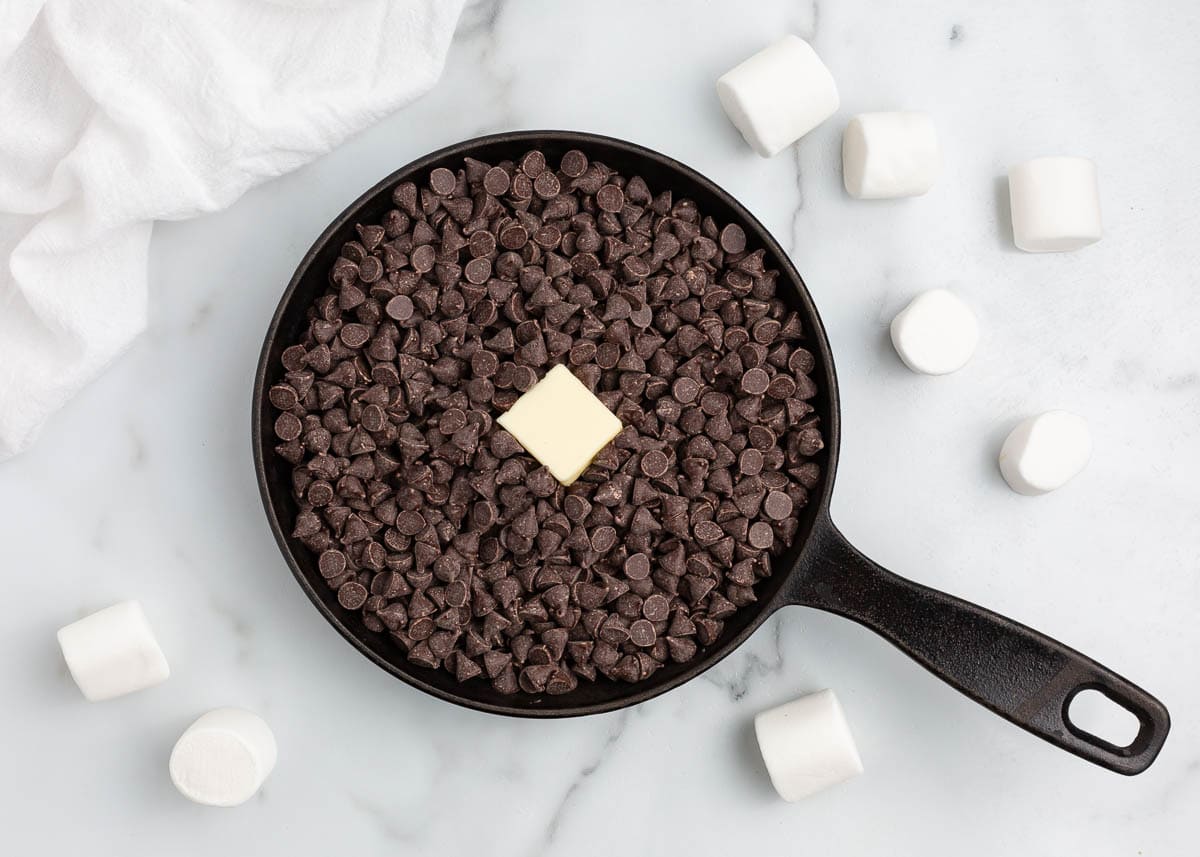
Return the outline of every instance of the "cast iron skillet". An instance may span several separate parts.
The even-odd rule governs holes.
[[[567,717],[605,712],[641,703],[691,680],[729,654],[774,612],[785,605],[804,605],[840,614],[870,628],[967,696],[1015,724],[1065,750],[1108,769],[1131,776],[1148,768],[1160,750],[1169,730],[1169,713],[1157,699],[1097,662],[1029,628],[977,606],[897,576],[868,559],[847,542],[830,519],[829,509],[840,440],[838,390],[831,352],[818,312],[803,282],[785,252],[760,223],[729,194],[692,169],[660,153],[623,141],[591,134],[559,131],[523,131],[483,137],[450,146],[407,165],[371,188],[334,220],[304,257],[282,297],[266,335],[253,390],[253,454],[266,513],[277,542],[296,579],[324,617],[359,651],[396,677],[443,700],[490,713],[530,717]],[[578,148],[627,175],[641,174],[653,189],[671,188],[677,198],[689,197],[717,221],[743,224],[751,247],[763,246],[781,275],[778,294],[799,312],[806,325],[808,347],[817,359],[813,376],[821,391],[813,402],[822,422],[826,444],[822,454],[823,483],[811,493],[794,547],[775,564],[775,573],[759,585],[759,600],[730,617],[721,638],[689,663],[668,665],[640,683],[581,682],[576,690],[562,696],[500,695],[481,679],[460,685],[449,673],[411,665],[393,640],[366,629],[359,614],[342,609],[316,569],[315,559],[290,533],[296,510],[290,494],[290,466],[274,454],[273,417],[265,391],[282,376],[280,352],[298,339],[306,323],[306,310],[326,288],[327,274],[343,243],[356,237],[355,222],[377,222],[391,206],[391,188],[403,180],[424,181],[433,167],[460,168],[465,155],[491,163],[516,158],[530,148],[541,147],[553,163],[570,148]],[[1066,712],[1074,695],[1091,687],[1132,712],[1141,724],[1136,738],[1126,747],[1115,746],[1074,726]]]

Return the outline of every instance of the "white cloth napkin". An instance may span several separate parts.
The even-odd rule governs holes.
[[[0,260],[0,430],[0,460],[27,448],[46,419],[117,356],[145,328],[147,320],[147,252],[153,219],[184,219],[228,206],[250,187],[309,162],[432,87],[440,73],[463,0],[352,0],[284,3],[255,0],[1,0],[0,5]]]

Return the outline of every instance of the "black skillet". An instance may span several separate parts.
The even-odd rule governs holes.
[[[802,605],[840,614],[870,628],[967,696],[1024,729],[1084,759],[1128,776],[1145,770],[1156,757],[1169,731],[1166,707],[1144,690],[1080,653],[1029,628],[977,606],[897,576],[859,553],[840,533],[828,515],[840,440],[838,390],[830,346],[815,305],[789,257],[761,224],[727,192],[687,166],[642,146],[593,134],[558,131],[524,131],[482,137],[450,146],[420,159],[390,175],[355,201],[327,228],[304,257],[282,297],[267,332],[255,380],[253,399],[253,451],[260,488],[271,529],[296,579],[324,617],[359,651],[396,677],[441,699],[484,712],[525,717],[566,717],[606,712],[644,702],[693,678],[729,654],[781,606]],[[483,679],[460,684],[449,673],[411,665],[393,640],[364,628],[360,614],[342,609],[318,572],[313,555],[289,535],[296,511],[290,492],[290,465],[274,454],[273,419],[265,391],[282,376],[281,350],[298,340],[306,324],[306,310],[327,287],[327,274],[343,243],[356,237],[355,222],[378,222],[391,205],[391,189],[402,180],[425,181],[433,167],[460,168],[465,155],[490,163],[511,159],[536,146],[553,162],[574,147],[628,175],[642,175],[653,189],[671,188],[677,198],[689,197],[718,221],[743,224],[751,247],[763,246],[781,275],[778,294],[801,314],[817,365],[813,375],[821,390],[814,402],[827,440],[822,459],[823,485],[812,491],[794,547],[775,564],[776,572],[759,586],[759,601],[730,617],[722,637],[689,663],[667,665],[642,683],[581,682],[577,689],[562,696],[500,695]],[[1120,748],[1077,728],[1066,713],[1075,694],[1093,688],[1133,713],[1141,724],[1135,740]]]

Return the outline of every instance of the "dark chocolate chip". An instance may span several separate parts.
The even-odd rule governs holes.
[[[456,178],[453,172],[445,168],[435,168],[430,175],[430,188],[439,195],[444,196],[449,196],[454,190],[456,182]]]
[[[750,395],[758,396],[766,393],[771,380],[769,374],[759,366],[746,370],[741,379],[741,387],[743,391]]]
[[[667,456],[659,450],[652,450],[644,455],[640,463],[640,468],[645,475],[652,478],[657,478],[663,476],[669,468],[670,462]]]
[[[493,167],[488,170],[483,179],[483,187],[486,192],[494,196],[501,196],[509,191],[510,185],[510,178],[508,173],[503,169],[499,167]]]
[[[390,299],[386,306],[386,312],[388,316],[398,321],[403,322],[408,320],[413,316],[415,309],[412,299],[406,295],[398,295]]]
[[[597,206],[602,210],[614,213],[621,211],[625,203],[624,194],[620,187],[614,184],[608,184],[603,186],[596,192],[595,197]]]
[[[573,149],[564,153],[560,163],[560,168],[563,174],[571,178],[577,178],[583,175],[588,166],[588,158],[581,150]]]
[[[338,603],[347,610],[356,610],[362,607],[369,595],[367,588],[355,581],[350,581],[341,585],[338,590]]]
[[[763,502],[763,510],[767,517],[777,521],[783,520],[791,515],[793,508],[793,502],[787,494],[781,491],[770,491]]]
[[[650,558],[644,553],[639,552],[631,555],[625,561],[624,568],[626,576],[633,580],[644,580],[650,576],[651,568]]]
[[[748,540],[751,546],[758,549],[766,549],[772,546],[773,540],[773,533],[770,525],[762,520],[751,525],[749,529]]]
[[[740,253],[744,251],[746,246],[746,236],[744,231],[738,224],[729,224],[721,230],[719,241],[721,249],[727,253]]]

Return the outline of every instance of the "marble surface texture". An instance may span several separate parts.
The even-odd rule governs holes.
[[[54,419],[33,451],[0,467],[0,561],[8,596],[0,638],[3,851],[15,854],[470,854],[908,855],[1195,855],[1195,810],[1200,801],[1200,521],[1200,215],[1200,8],[1193,2],[876,3],[869,0],[565,3],[508,1],[467,7],[441,83],[427,97],[309,167],[253,191],[225,213],[155,228],[151,329],[118,364]],[[693,683],[633,710],[581,720],[535,723],[488,717],[429,699],[378,670],[336,637],[293,582],[264,523],[248,451],[250,382],[266,322],[297,260],[327,222],[377,178],[436,147],[482,133],[530,126],[590,129],[642,142],[692,164],[742,199],[787,246],[821,309],[839,362],[845,436],[832,516],[861,550],[899,572],[990,606],[1070,643],[1157,693],[1174,713],[1174,731],[1158,763],[1141,777],[1120,778],[1049,747],[969,702],[868,632],[838,618],[797,608],[778,612],[737,653]],[[719,73],[786,31],[811,39],[838,79],[842,110],[794,148],[769,161],[753,155],[721,113],[712,86]],[[795,806],[773,795],[751,737],[754,712],[826,686],[839,692],[866,765],[865,775]],[[183,801],[170,786],[165,765],[173,739],[204,709],[239,704],[260,712],[276,729],[281,761],[260,797],[239,810],[208,810]],[[1083,154],[1098,161],[1107,237],[1079,254],[1028,256],[1012,248],[1003,175],[1013,162],[1045,153]],[[109,703],[87,705],[65,674],[53,631],[78,616],[129,596],[142,599],[174,668],[168,684]],[[930,110],[943,137],[945,174],[925,199],[855,203],[840,188],[840,133],[851,114],[891,107]],[[1008,492],[993,463],[1003,434],[1022,416],[1060,406],[1090,419],[1097,449],[1090,467],[1063,491],[1035,500]],[[984,338],[973,362],[952,377],[919,378],[902,367],[887,341],[887,322],[918,289],[953,287],[979,312]]]

